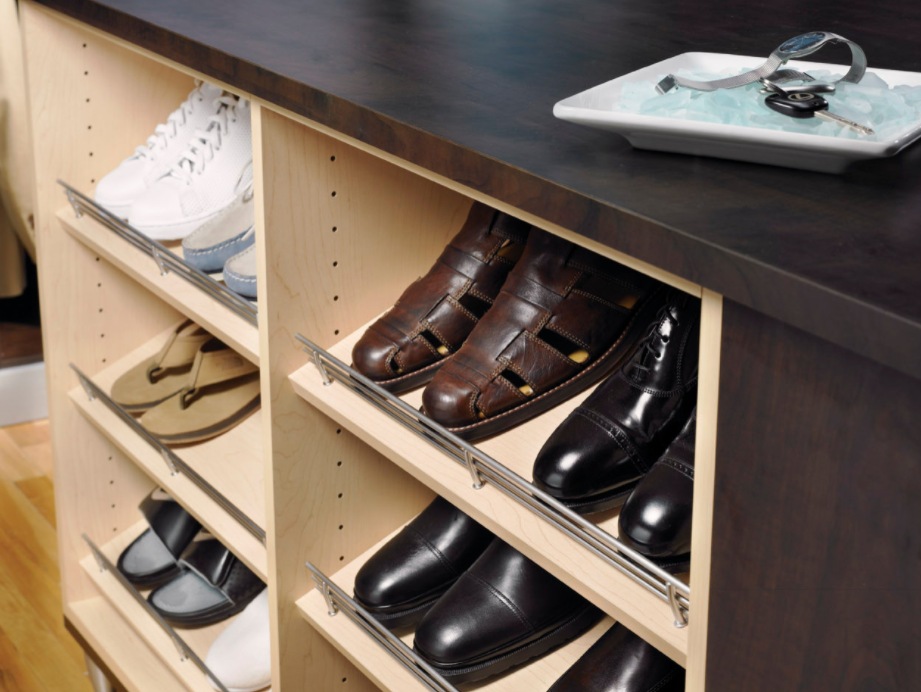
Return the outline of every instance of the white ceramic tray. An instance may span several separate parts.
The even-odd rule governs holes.
[[[840,174],[854,161],[893,156],[921,137],[921,120],[885,139],[853,139],[811,134],[786,132],[750,126],[732,125],[639,114],[617,110],[623,87],[627,83],[648,81],[654,83],[667,74],[683,70],[718,74],[721,70],[753,68],[763,63],[764,58],[712,53],[685,53],[625,75],[560,101],[554,106],[553,115],[564,120],[616,132],[624,136],[636,148],[716,157]],[[874,69],[868,71],[877,75],[891,85],[921,86],[921,73]],[[847,66],[791,60],[787,66],[799,70],[826,70],[843,74]]]

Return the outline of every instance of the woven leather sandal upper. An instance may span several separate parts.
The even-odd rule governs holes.
[[[426,382],[444,360],[458,350],[484,313],[489,309],[521,251],[530,228],[524,222],[475,202],[463,227],[444,250],[429,272],[409,286],[390,310],[368,328],[353,349],[352,358],[355,369],[393,391],[401,391]]]

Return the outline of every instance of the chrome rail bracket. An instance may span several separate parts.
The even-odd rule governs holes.
[[[679,629],[685,628],[689,622],[687,611],[683,608],[679,602],[677,589],[673,583],[669,582],[666,587],[668,602],[671,608],[672,614],[674,618],[674,626]]]
[[[166,265],[161,255],[159,249],[155,246],[150,247],[150,253],[153,259],[157,265],[161,276],[165,276],[169,273],[169,269]]]
[[[339,610],[338,606],[333,599],[332,591],[327,583],[324,583],[322,587],[322,594],[327,604],[328,614],[330,616],[335,616],[338,614]]]
[[[334,381],[329,374],[319,351],[313,351],[313,360],[321,376],[323,386],[327,387],[332,385]]]
[[[161,457],[168,468],[171,476],[175,476],[180,474],[180,471],[171,452],[164,447],[157,447]]]
[[[89,380],[78,371],[77,372],[79,381],[89,401],[93,402],[96,398],[95,391]]]
[[[472,487],[478,490],[484,487],[485,483],[480,473],[476,463],[476,457],[468,450],[464,449],[463,454],[464,462],[470,473],[473,481]]]
[[[321,572],[308,563],[307,566],[311,570],[315,584],[326,602],[327,608],[327,612],[330,617],[338,615],[339,609],[333,597],[333,593],[329,582]]]
[[[87,543],[96,562],[100,572],[104,572],[108,571],[109,563],[98,548],[89,538],[87,534],[83,533],[81,535],[84,541]]]
[[[457,692],[457,688],[453,686],[410,648],[382,625],[366,610],[358,604],[313,565],[309,562],[305,565],[311,573],[318,588],[326,601],[331,616],[341,612],[401,665],[405,671],[426,688],[434,692]]]
[[[74,212],[76,218],[81,218],[83,215],[83,210],[82,206],[76,197],[70,189],[66,189],[65,191],[67,199],[71,206]]]

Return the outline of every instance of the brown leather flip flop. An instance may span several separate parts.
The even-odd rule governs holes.
[[[369,327],[353,348],[352,358],[355,369],[390,391],[400,393],[422,385],[429,380],[445,361],[459,349],[468,335],[491,305],[523,249],[530,225],[480,203],[474,203],[463,227],[444,250],[429,272],[409,286],[391,309]]]
[[[158,404],[173,395],[185,386],[196,356],[202,345],[212,337],[203,329],[188,319],[177,327],[157,354],[135,366],[121,375],[112,385],[111,399],[129,412],[142,412]]]
[[[423,411],[448,430],[468,440],[477,440],[506,430],[554,406],[598,381],[627,357],[661,304],[661,285],[653,279],[563,239],[532,228],[523,256],[510,274],[490,311],[481,319],[460,350],[438,372],[423,392]]]
[[[258,408],[260,393],[259,370],[256,366],[213,337],[202,346],[196,357],[185,386],[176,394],[145,413],[139,421],[154,436],[167,443],[190,443],[205,440],[229,430]]]

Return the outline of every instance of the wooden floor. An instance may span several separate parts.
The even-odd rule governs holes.
[[[82,650],[64,629],[60,595],[56,545],[51,450],[47,420],[0,428],[0,690],[14,692],[51,691],[88,692],[92,690],[86,672]]]

